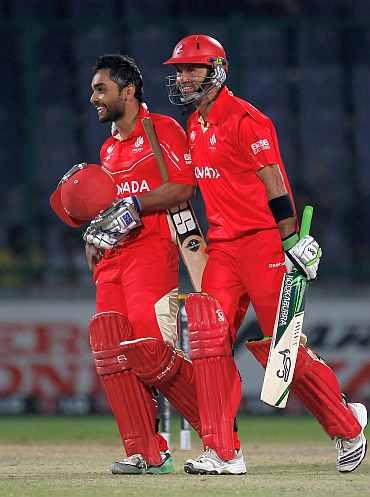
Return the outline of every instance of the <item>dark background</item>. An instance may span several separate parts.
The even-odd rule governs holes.
[[[107,0],[103,2],[74,0],[64,1],[0,1],[0,67],[1,83],[0,132],[1,164],[0,205],[1,219],[0,244],[0,288],[3,295],[31,294],[38,296],[59,293],[89,295],[92,289],[84,258],[80,231],[65,228],[55,217],[49,207],[48,198],[60,178],[74,163],[98,161],[99,147],[109,132],[109,127],[99,124],[94,110],[89,103],[91,68],[99,54],[119,52],[133,56],[142,70],[146,100],[152,111],[168,113],[183,121],[183,116],[168,103],[164,79],[169,70],[161,65],[181,37],[194,33],[204,33],[215,37],[223,44],[230,62],[228,85],[234,93],[246,99],[271,117],[277,126],[283,157],[294,189],[299,213],[307,201],[316,207],[312,233],[320,241],[324,253],[317,285],[340,290],[362,287],[370,283],[370,192],[369,169],[370,147],[370,1],[337,0],[221,1],[197,2]]]

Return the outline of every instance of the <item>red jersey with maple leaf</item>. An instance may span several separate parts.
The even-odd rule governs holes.
[[[280,153],[276,131],[270,119],[249,103],[235,96],[225,87],[221,91],[208,114],[206,126],[202,123],[202,119],[198,112],[194,112],[189,118],[188,127],[188,135],[194,171],[205,203],[209,227],[207,239],[218,241],[235,239],[247,234],[253,234],[257,231],[278,228],[268,205],[265,187],[255,172],[267,165],[278,164],[288,191],[291,192],[285,169]]]
[[[168,169],[169,182],[195,184],[194,174],[190,166],[191,162],[186,135],[181,126],[173,119],[167,116],[158,114],[148,114],[145,104],[141,104],[135,128],[126,139],[122,139],[118,131],[113,129],[112,136],[107,139],[101,148],[100,155],[102,167],[108,172],[115,182],[117,190],[116,195],[117,200],[134,194],[139,196],[156,188],[163,182],[148,140],[145,134],[141,121],[143,117],[150,116],[153,122]],[[159,213],[143,214],[142,219],[143,227],[139,228],[137,235],[132,237],[134,241],[155,234],[165,237],[171,238],[166,212],[157,212]]]

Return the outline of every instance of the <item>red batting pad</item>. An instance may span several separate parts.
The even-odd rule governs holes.
[[[293,380],[291,390],[301,401],[305,407],[318,421],[330,437],[354,438],[360,433],[361,427],[350,409],[343,400],[343,398],[339,383],[333,370],[313,352],[305,346],[301,345],[299,347]],[[271,339],[251,342],[247,342],[246,347],[256,358],[264,368],[266,367],[271,341]]]
[[[202,430],[202,438],[204,446],[213,448],[222,459],[229,460],[235,458],[235,450],[240,447],[234,434],[234,422],[241,399],[241,380],[235,362],[232,356],[229,326],[225,316],[217,300],[207,294],[190,294],[187,298],[185,304],[188,319],[190,348],[193,365]]]
[[[120,341],[132,338],[132,328],[128,320],[121,314],[117,312],[105,312],[94,315],[89,326],[91,347],[97,366],[97,371],[100,376],[113,413],[115,417],[126,452],[128,456],[138,453],[142,455],[148,464],[158,465],[162,463],[160,452],[163,447],[161,438],[156,431],[156,419],[157,405],[150,389],[143,384],[134,372],[130,369],[124,356]]]
[[[184,357],[180,351],[176,350],[162,340],[157,338],[142,338],[135,340],[122,342],[121,345],[123,351],[128,360],[130,365],[140,379],[146,384],[154,386],[165,396],[181,415],[185,417],[200,434],[200,423],[194,379],[192,363]]]

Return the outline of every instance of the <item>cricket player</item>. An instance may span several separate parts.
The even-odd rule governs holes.
[[[100,155],[102,172],[99,178],[95,167],[80,167],[76,175],[67,175],[68,186],[54,194],[54,208],[63,221],[72,226],[84,224],[70,214],[74,206],[86,213],[86,202],[97,203],[93,190],[101,203],[110,186],[104,174],[108,175],[114,183],[114,203],[93,221],[85,232],[86,254],[96,287],[96,312],[89,324],[90,343],[96,366],[118,426],[127,457],[112,464],[112,473],[117,474],[169,473],[174,470],[166,440],[158,433],[155,390],[161,391],[173,405],[193,426],[200,434],[200,423],[191,362],[175,347],[177,336],[178,250],[167,219],[166,209],[178,205],[192,195],[195,183],[185,132],[176,121],[167,116],[149,113],[143,101],[143,84],[140,71],[132,59],[121,55],[105,55],[98,59],[93,71],[91,102],[96,109],[100,123],[112,122],[112,133],[101,148]],[[169,181],[163,183],[140,119],[146,116],[151,116],[168,168]],[[91,196],[86,200],[86,191]]]
[[[247,471],[242,452],[235,445],[234,423],[241,397],[241,382],[233,354],[233,347],[238,329],[251,302],[266,339],[247,343],[247,347],[262,366],[266,366],[282,280],[288,264],[296,266],[309,281],[316,278],[321,252],[319,245],[310,235],[299,241],[296,213],[291,189],[280,153],[276,131],[270,119],[248,102],[237,97],[225,86],[228,70],[228,63],[225,51],[218,41],[206,35],[191,35],[179,40],[166,64],[174,67],[176,73],[168,77],[169,99],[173,104],[192,108],[188,123],[188,136],[194,171],[205,203],[208,222],[208,260],[202,279],[203,294],[192,294],[186,304],[189,323],[190,344],[202,429],[202,439],[206,450],[196,459],[189,459],[185,464],[185,471],[192,474],[242,474]],[[319,422],[330,437],[336,439],[338,452],[336,467],[341,473],[355,470],[366,455],[366,441],[363,432],[367,422],[367,410],[361,403],[348,403],[342,394],[336,377],[331,368],[306,346],[301,343],[291,389]]]

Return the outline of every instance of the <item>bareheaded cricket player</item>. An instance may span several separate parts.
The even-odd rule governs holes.
[[[200,434],[200,423],[191,362],[175,347],[177,330],[178,252],[165,210],[187,200],[193,193],[195,183],[185,132],[175,120],[163,115],[149,113],[143,101],[143,84],[140,71],[132,59],[121,55],[107,55],[99,58],[93,70],[91,103],[95,106],[100,123],[112,122],[112,133],[100,149],[101,165],[79,164],[66,174],[51,197],[52,206],[60,218],[67,224],[75,227],[92,220],[85,232],[86,254],[96,287],[96,312],[89,324],[90,342],[97,372],[100,377],[117,424],[127,456],[112,464],[113,474],[160,474],[173,472],[174,468],[166,440],[158,433],[156,389],[160,391]],[[148,116],[152,119],[168,169],[168,181],[164,184],[144,131],[141,119]]]

